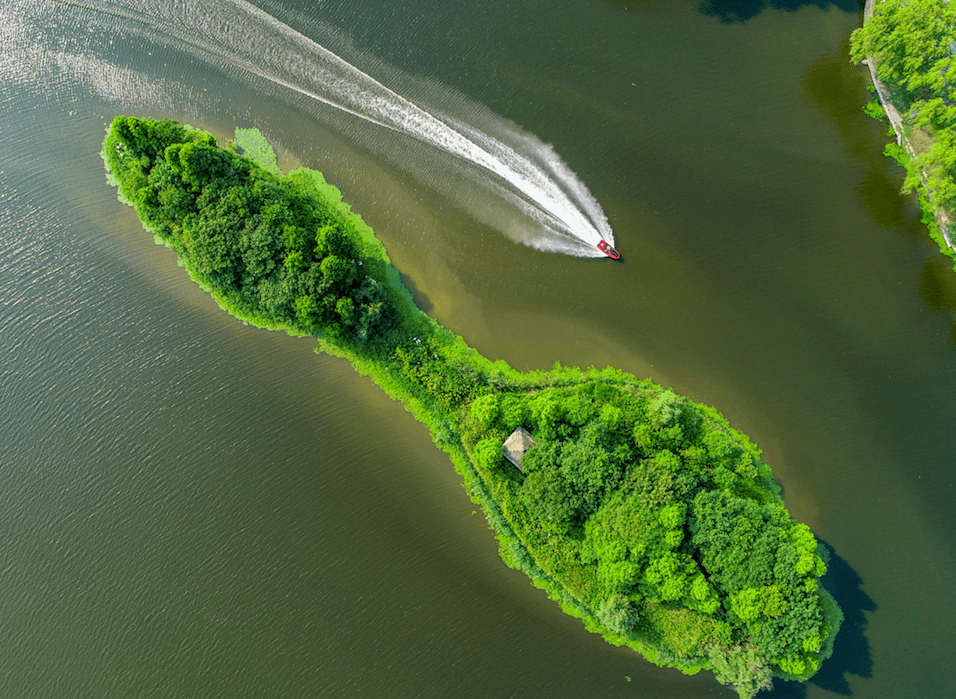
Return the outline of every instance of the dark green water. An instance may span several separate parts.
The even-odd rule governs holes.
[[[249,76],[240,69],[155,40],[150,25],[38,0],[3,0],[0,14],[0,698],[389,697],[732,697],[706,674],[687,678],[593,637],[497,558],[495,541],[422,426],[341,361],[313,355],[311,342],[245,327],[219,310],[151,239],[104,181],[98,153],[105,123],[120,112],[170,116],[225,134],[235,126],[260,126],[279,147],[286,167],[300,161],[325,171],[377,232],[424,307],[485,354],[523,368],[613,364],[715,406],[762,447],[795,518],[808,523],[835,554],[826,582],[848,615],[833,660],[807,685],[779,684],[771,697],[950,697],[956,692],[956,552],[953,541],[956,278],[923,232],[916,203],[897,194],[903,172],[881,156],[884,128],[864,117],[865,75],[845,59],[847,36],[860,22],[855,6],[809,4],[778,11],[770,6],[687,2],[587,0],[507,3],[263,2],[263,9],[395,87],[462,116],[480,103],[551,144],[603,205],[625,260],[619,264],[538,252],[463,213],[463,201],[488,202],[462,178],[436,192],[415,175],[421,149]]]

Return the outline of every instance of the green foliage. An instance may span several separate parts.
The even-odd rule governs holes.
[[[104,159],[124,199],[133,203],[144,223],[177,253],[192,276],[228,308],[251,320],[286,327],[293,332],[325,335],[345,342],[370,343],[388,328],[395,313],[394,294],[388,295],[389,280],[375,257],[359,252],[366,247],[357,231],[356,217],[343,209],[340,196],[321,180],[304,176],[281,178],[233,151],[219,147],[212,135],[167,121],[119,117],[112,123],[104,145]],[[263,141],[244,134],[242,140],[271,170]]]
[[[323,350],[347,358],[429,427],[435,442],[449,453],[472,498],[481,503],[500,540],[501,555],[508,565],[522,569],[568,612],[615,643],[629,645],[657,663],[674,665],[690,673],[707,666],[746,697],[768,684],[771,674],[805,680],[829,654],[842,615],[817,582],[826,569],[811,531],[790,518],[758,450],[713,410],[615,369],[585,371],[557,365],[549,372],[518,373],[503,362],[491,363],[418,310],[370,230],[316,171],[301,169],[281,178],[232,150],[219,148],[211,135],[173,123],[119,117],[108,131],[103,156],[123,200],[135,205],[143,223],[176,252],[191,275],[233,314],[260,325],[320,336]],[[520,472],[503,458],[502,441],[519,425],[529,430],[537,442],[525,455]]]
[[[640,618],[639,612],[631,600],[621,594],[613,594],[604,601],[597,612],[598,619],[609,629],[619,635],[625,636],[632,633]]]
[[[235,137],[232,145],[237,153],[250,159],[262,168],[274,175],[281,175],[278,167],[276,154],[260,130],[253,128],[243,129],[238,127],[235,131]]]
[[[956,133],[951,129],[956,128],[956,118],[954,118],[952,124],[945,129],[935,131],[933,139],[933,143],[929,150],[917,155],[913,164],[917,167],[909,169],[904,185],[904,191],[911,191],[921,186],[920,173],[926,173],[926,187],[942,207],[950,211],[956,210]]]
[[[498,467],[504,458],[501,441],[494,437],[488,437],[478,442],[473,450],[472,455],[481,467],[485,469],[492,469]]]
[[[487,394],[479,397],[473,401],[470,407],[471,417],[478,429],[482,431],[487,431],[500,412],[499,401],[498,397],[493,394]]]
[[[851,58],[858,62],[870,56],[877,58],[877,75],[907,102],[930,99],[944,89],[949,97],[956,82],[956,64],[952,60],[951,46],[956,39],[956,9],[947,0],[884,0],[875,5],[873,16],[851,35]]]
[[[879,120],[886,120],[886,114],[878,99],[874,97],[864,105],[863,110],[869,117]]]
[[[713,645],[709,650],[710,666],[721,683],[730,685],[736,688],[741,699],[748,699],[762,689],[769,689],[771,685],[771,669],[765,658],[751,644],[744,644],[725,649]]]
[[[494,469],[483,466],[487,438],[479,438],[472,456],[539,565],[592,607],[590,613],[610,639],[634,645],[650,642],[658,659],[682,666],[709,665],[745,696],[768,684],[771,673],[803,679],[820,667],[820,648],[831,642],[840,622],[825,612],[828,603],[817,582],[826,569],[810,529],[794,522],[783,506],[758,450],[715,413],[671,392],[629,381],[618,386],[590,375],[564,387],[531,388],[522,394],[498,391],[478,397],[470,406],[465,434],[506,434],[519,423],[531,431],[538,444],[524,455],[522,477],[498,458]],[[537,377],[539,383],[554,382],[554,375]]]
[[[906,161],[907,173],[903,191],[921,190],[924,186],[931,193],[937,206],[949,212],[956,211],[956,73],[956,5],[945,0],[885,0],[875,4],[873,15],[851,37],[851,57],[855,62],[874,57],[878,78],[886,84],[899,111],[911,128],[925,131],[932,141],[931,146]],[[876,118],[883,118],[883,110],[877,105],[869,104],[863,109]]]

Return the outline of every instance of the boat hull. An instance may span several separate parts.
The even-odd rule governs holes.
[[[606,241],[602,240],[597,244],[597,248],[607,256],[612,259],[616,260],[620,260],[621,256],[619,252]]]

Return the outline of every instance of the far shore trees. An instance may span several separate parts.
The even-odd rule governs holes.
[[[892,102],[903,119],[903,137],[910,144],[914,157],[893,143],[886,152],[902,163],[908,172],[903,187],[904,192],[917,191],[931,216],[938,207],[951,222],[956,214],[956,4],[945,0],[880,0],[875,3],[873,13],[851,36],[851,59],[856,62],[873,59],[877,78],[886,85]],[[935,230],[934,235],[942,251],[956,260],[956,253]],[[932,227],[932,218],[926,221]]]

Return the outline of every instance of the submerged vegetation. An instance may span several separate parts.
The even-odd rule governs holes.
[[[191,276],[227,310],[248,323],[319,338],[323,350],[346,358],[429,427],[435,442],[449,454],[471,497],[482,506],[499,539],[502,559],[525,572],[568,612],[614,644],[630,646],[652,661],[691,673],[708,668],[745,698],[770,685],[772,675],[800,681],[814,674],[829,655],[843,615],[818,581],[826,569],[824,550],[807,527],[791,519],[758,449],[714,410],[620,371],[555,367],[551,371],[522,373],[483,357],[418,309],[373,233],[317,171],[300,168],[283,177],[249,133],[228,148],[220,148],[210,134],[171,122],[118,117],[109,128],[102,153],[112,182],[160,242],[172,248]],[[537,440],[517,469],[503,458],[502,442],[521,425]],[[239,154],[245,148],[259,163]]]
[[[883,0],[874,3],[872,15],[851,35],[851,59],[857,62],[872,59],[877,80],[885,85],[889,108],[898,112],[901,123],[894,122],[901,143],[887,146],[886,153],[904,166],[907,172],[903,187],[904,192],[916,191],[927,215],[924,219],[941,250],[956,262],[956,251],[932,219],[941,213],[944,222],[952,223],[956,212],[956,46],[956,5],[945,0]],[[881,119],[884,110],[869,105],[864,111]]]

